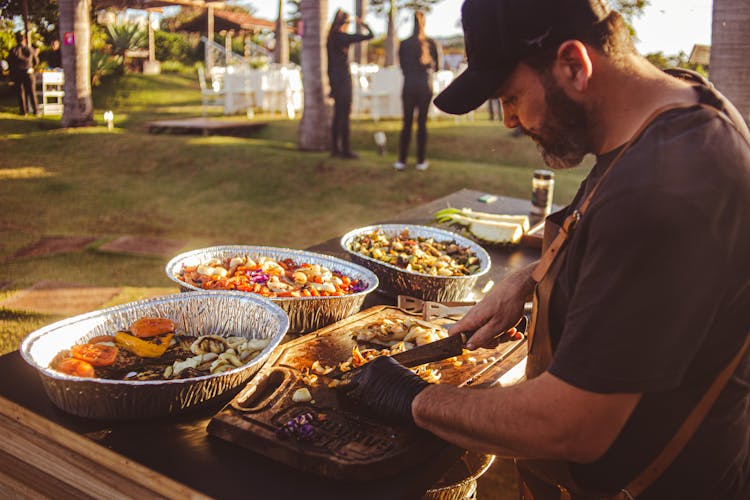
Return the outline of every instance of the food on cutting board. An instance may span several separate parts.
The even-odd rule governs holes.
[[[351,243],[351,250],[373,259],[387,263],[410,272],[434,276],[461,276],[475,274],[480,268],[481,264],[477,256],[470,248],[458,245],[455,240],[445,241],[437,241],[433,238],[411,237],[407,228],[397,235],[389,236],[378,229],[370,233],[358,235]]]
[[[391,319],[385,318],[367,324],[351,331],[352,338],[357,341],[357,345],[353,347],[351,357],[335,365],[326,365],[319,360],[313,360],[310,367],[304,370],[302,374],[302,381],[309,386],[314,387],[323,384],[329,387],[335,387],[341,384],[340,379],[327,377],[331,372],[344,373],[363,365],[377,357],[393,355],[426,344],[445,338],[449,335],[444,328],[421,320],[408,318],[400,319]],[[440,371],[425,364],[410,369],[426,381],[432,383],[438,383],[441,377]],[[463,363],[456,358],[452,358],[446,361],[452,361],[456,367]],[[382,346],[383,349],[374,348],[373,345]]]
[[[256,293],[266,297],[302,297],[339,296],[353,294],[367,289],[368,284],[360,280],[353,279],[339,272],[317,264],[297,263],[292,259],[277,260],[262,256],[256,259],[245,256],[236,256],[224,259],[211,259],[199,265],[183,266],[176,277],[180,280],[194,286],[209,290],[236,290]]]
[[[529,217],[524,215],[505,215],[480,212],[467,208],[458,209],[454,208],[447,208],[437,212],[434,217],[438,222],[465,227],[469,234],[482,242],[498,244],[513,244],[518,243],[525,232],[529,230]]]
[[[270,339],[250,339],[239,336],[223,337],[215,335],[192,336],[186,333],[178,333],[175,323],[166,318],[142,318],[132,323],[126,330],[91,338],[88,342],[74,345],[60,352],[51,363],[51,368],[68,375],[83,377],[133,381],[183,379],[221,373],[245,365],[254,358],[270,343]]]

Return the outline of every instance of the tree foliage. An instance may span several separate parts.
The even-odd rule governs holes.
[[[59,37],[58,20],[59,16],[58,11],[58,1],[34,0],[6,0],[0,2],[0,19],[11,20],[16,17],[23,17],[24,12],[23,5],[25,1],[28,7],[28,21],[30,25],[30,30],[33,29],[40,34],[43,39],[45,44],[49,44],[54,39]]]
[[[184,34],[176,33],[171,33],[160,30],[154,31],[154,42],[156,59],[160,61],[178,61],[185,64],[190,64],[198,60],[196,48],[192,46]]]
[[[116,55],[124,55],[126,51],[142,48],[147,45],[148,37],[147,33],[138,25],[133,23],[122,23],[120,24],[114,23],[106,26],[107,41],[111,48],[111,52]]]
[[[629,24],[632,24],[633,19],[642,16],[644,8],[650,4],[650,0],[612,0],[611,4],[613,8],[622,14],[622,15]]]
[[[427,13],[431,12],[432,8],[443,0],[394,0],[394,4],[398,11],[407,11],[411,12],[420,11]],[[378,14],[387,14],[390,8],[391,0],[371,0],[370,7],[372,11]]]
[[[707,73],[706,69],[701,64],[693,64],[689,62],[689,55],[682,51],[676,55],[666,55],[660,51],[645,56],[649,61],[657,67],[662,69],[673,68],[682,68],[695,71],[701,74],[705,77]]]

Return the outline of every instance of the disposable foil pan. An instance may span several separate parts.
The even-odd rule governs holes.
[[[269,299],[279,306],[287,313],[290,323],[289,331],[293,333],[304,333],[313,331],[358,312],[366,296],[378,287],[378,276],[366,268],[334,257],[307,251],[273,247],[232,245],[211,247],[191,251],[179,255],[170,260],[165,269],[167,276],[178,285],[182,291],[206,291],[180,280],[178,276],[183,266],[195,266],[215,258],[220,260],[237,256],[247,256],[255,260],[262,256],[278,260],[290,258],[298,264],[307,263],[320,265],[367,284],[367,288],[359,292],[347,295],[328,297],[277,297]],[[220,290],[210,290],[209,293],[226,293]]]
[[[22,343],[20,352],[24,360],[38,370],[45,390],[54,404],[64,411],[83,417],[111,419],[136,419],[171,415],[229,397],[260,369],[270,354],[280,343],[288,328],[288,319],[282,309],[264,298],[237,292],[220,294],[206,293],[172,295],[130,303],[77,316],[51,324],[30,334]],[[84,378],[66,375],[49,367],[52,360],[60,351],[99,335],[108,335],[125,328],[141,317],[166,317],[177,323],[177,331],[193,335],[243,336],[247,338],[270,339],[269,344],[253,359],[243,366],[222,373],[184,379],[139,381]]]
[[[487,273],[492,265],[489,254],[476,242],[452,232],[426,226],[402,224],[386,224],[369,226],[353,230],[343,236],[341,240],[341,247],[350,254],[353,261],[372,270],[380,280],[380,291],[393,295],[408,295],[431,301],[458,301],[468,299],[479,278]],[[352,244],[358,236],[371,233],[378,230],[389,237],[397,235],[407,228],[410,235],[414,237],[432,238],[436,241],[454,241],[460,246],[470,248],[480,261],[480,268],[475,274],[464,276],[435,276],[409,271],[364,255],[352,250]]]

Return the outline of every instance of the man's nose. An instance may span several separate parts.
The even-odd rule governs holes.
[[[520,124],[515,114],[506,112],[503,117],[505,127],[511,129],[518,127]]]

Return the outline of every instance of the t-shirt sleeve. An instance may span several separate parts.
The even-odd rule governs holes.
[[[563,278],[576,280],[562,335],[549,370],[552,374],[577,387],[598,393],[659,391],[676,387],[705,339],[719,306],[723,263],[717,257],[717,248],[721,248],[718,234],[712,226],[715,222],[715,209],[711,204],[710,186],[671,187],[666,179],[659,180],[662,173],[673,171],[657,162],[702,162],[702,158],[668,158],[649,150],[635,160],[655,162],[650,187],[620,191],[591,207],[578,242],[583,248],[579,268]],[[617,182],[614,173],[605,182]]]

